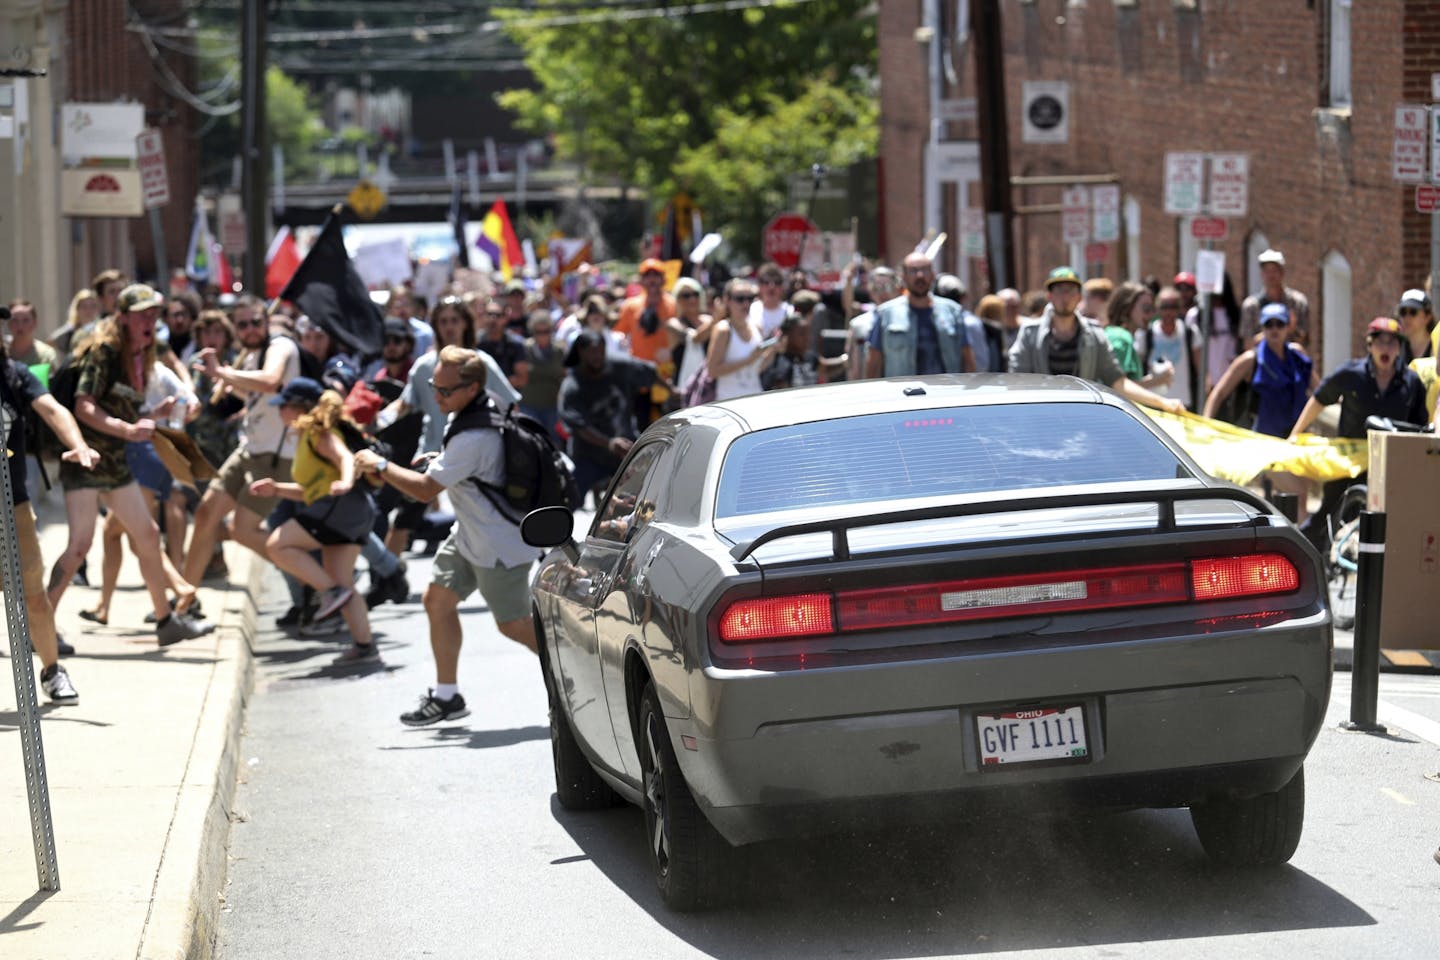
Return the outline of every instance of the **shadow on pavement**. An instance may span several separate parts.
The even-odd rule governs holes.
[[[66,708],[54,702],[47,702],[39,704],[38,711],[48,724],[59,722],[68,722],[97,727],[109,727],[114,725],[107,722],[67,715]],[[0,733],[19,731],[19,711],[0,711]]]
[[[43,922],[27,923],[22,922],[26,917],[47,900],[53,896],[59,891],[43,891],[35,894],[18,904],[7,914],[0,918],[0,935],[39,928]]]
[[[428,734],[425,742],[402,746],[381,746],[381,750],[400,750],[433,749],[443,747],[461,747],[473,749],[484,749],[510,746],[525,742],[549,739],[550,730],[548,726],[533,725],[524,727],[495,730],[472,730],[461,726],[429,727],[415,728],[416,732]]]
[[[1061,821],[993,820],[956,828],[759,845],[740,852],[731,889],[743,892],[738,901],[705,914],[676,914],[664,906],[655,890],[640,811],[632,806],[591,814],[565,811],[552,796],[552,815],[611,882],[674,934],[710,956],[739,960],[765,956],[808,958],[959,955],[1376,924],[1377,920],[1341,894],[1294,867],[1251,872],[1214,868],[1201,851],[1185,811],[1141,811]],[[558,869],[578,858],[554,860]]]

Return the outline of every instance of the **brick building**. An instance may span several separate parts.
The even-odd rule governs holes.
[[[25,297],[36,302],[43,331],[61,325],[72,293],[105,267],[118,267],[137,277],[155,277],[157,262],[148,218],[62,217],[61,212],[59,125],[61,105],[68,102],[108,103],[137,102],[145,106],[145,125],[162,131],[172,201],[160,210],[169,266],[182,266],[190,229],[198,172],[197,114],[180,96],[195,88],[194,60],[182,51],[147,46],[130,23],[132,16],[150,24],[182,24],[191,5],[182,0],[29,0],[0,0],[0,66],[43,69],[45,77],[0,82],[0,149],[0,294],[0,298]]]
[[[1189,220],[1163,213],[1165,151],[1248,152],[1250,180],[1248,215],[1228,221],[1228,236],[1218,244],[1239,297],[1257,286],[1254,256],[1269,245],[1285,251],[1288,282],[1312,298],[1311,341],[1326,370],[1363,349],[1363,326],[1373,315],[1392,312],[1400,291],[1423,283],[1430,266],[1430,218],[1414,212],[1414,188],[1393,181],[1391,147],[1396,105],[1431,103],[1431,73],[1440,72],[1440,1],[1416,0],[1253,2],[1246,0],[1001,0],[1011,177],[1115,175],[1123,190],[1125,236],[1086,272],[1119,278],[1168,277],[1195,264]],[[976,133],[967,100],[976,96],[973,61],[956,7],[936,0],[882,0],[880,26],[885,253],[897,260],[927,228],[959,233],[962,208],[979,204],[978,164],[969,162]],[[1019,286],[1036,286],[1050,266],[1084,256],[1060,240],[1059,186],[1024,186],[1012,191],[1017,214],[1013,234]],[[1023,83],[1065,80],[1069,91],[1068,143],[1022,143]],[[943,265],[984,285],[978,266],[951,243]]]

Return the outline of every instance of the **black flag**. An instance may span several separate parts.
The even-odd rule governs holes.
[[[460,183],[456,182],[453,188],[449,218],[452,225],[458,250],[456,265],[467,268],[471,266],[465,234],[467,222]]]
[[[342,237],[338,205],[328,216],[316,241],[280,295],[281,299],[292,301],[313,321],[319,324],[349,351],[362,358],[379,354],[382,346],[383,313],[371,299],[365,285],[350,260]]]

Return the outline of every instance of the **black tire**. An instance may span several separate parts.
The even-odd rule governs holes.
[[[609,808],[621,802],[619,795],[594,769],[576,741],[557,691],[558,685],[551,674],[547,657],[542,661],[549,701],[550,736],[557,797],[562,807],[568,810],[583,811]]]
[[[1218,800],[1192,806],[1190,810],[1193,825],[1207,855],[1215,862],[1231,866],[1275,866],[1287,862],[1295,852],[1301,836],[1304,816],[1304,780],[1303,767],[1278,791],[1243,800]]]
[[[719,903],[733,850],[701,812],[680,770],[653,684],[647,684],[642,695],[637,742],[642,770],[643,804],[646,839],[658,890],[668,907],[683,912],[701,910]]]

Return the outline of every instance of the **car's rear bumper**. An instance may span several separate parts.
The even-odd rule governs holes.
[[[776,672],[710,670],[691,687],[695,714],[671,732],[692,738],[693,750],[677,735],[677,755],[695,796],[718,829],[733,843],[844,828],[853,809],[863,822],[878,810],[963,813],[993,798],[1043,797],[1120,806],[1177,806],[1224,794],[1244,796],[1277,789],[1297,770],[1324,719],[1330,679],[1330,626],[1325,614],[1263,630],[1158,641],[1099,644],[847,668]],[[989,768],[982,764],[974,715],[982,710],[1035,705],[1084,704],[1090,757],[1082,764]]]

